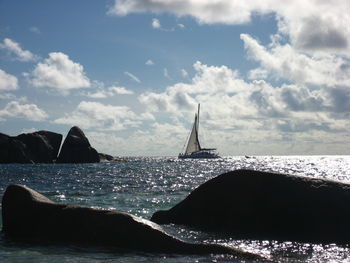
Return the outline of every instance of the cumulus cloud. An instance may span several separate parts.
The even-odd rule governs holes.
[[[40,109],[37,105],[33,104],[21,104],[17,101],[11,101],[6,105],[4,109],[0,110],[0,117],[3,118],[22,118],[33,121],[42,121],[48,118],[48,116],[44,110]]]
[[[114,131],[123,130],[129,127],[137,127],[141,125],[142,121],[147,120],[153,119],[153,116],[150,114],[141,114],[139,115],[130,110],[130,108],[126,106],[119,106],[105,105],[101,103],[95,102],[81,101],[73,112],[61,118],[59,118],[54,121],[55,123],[71,125],[76,125],[80,126],[84,128],[93,128],[97,130],[107,130]]]
[[[23,50],[19,43],[16,42],[8,38],[3,39],[3,43],[0,43],[0,49],[3,49],[14,55],[16,60],[18,60],[24,62],[34,61],[37,60],[37,56],[27,50]]]
[[[138,99],[147,106],[152,111],[168,111],[177,114],[181,114],[185,111],[193,111],[197,104],[196,100],[200,99],[204,101],[204,99],[217,97],[218,98],[225,98],[227,93],[236,93],[245,89],[249,86],[241,80],[234,78],[239,74],[235,71],[230,69],[225,66],[218,67],[205,65],[200,62],[196,62],[193,66],[196,72],[195,76],[193,78],[191,83],[178,83],[165,89],[165,92],[161,93],[148,92],[143,94]]]
[[[4,71],[0,69],[0,91],[16,90],[18,87],[18,81],[16,77],[12,75],[7,73]]]
[[[345,59],[341,57],[333,55],[312,56],[302,53],[296,51],[291,45],[287,44],[282,45],[278,42],[274,42],[267,48],[259,43],[257,40],[246,34],[241,34],[241,38],[243,41],[246,49],[250,58],[259,62],[261,67],[250,72],[250,77],[256,77],[260,74],[260,77],[267,77],[268,73],[276,78],[285,79],[298,83],[315,85],[336,86],[349,86],[350,68],[350,63]]]
[[[168,12],[173,13],[179,16],[183,16],[190,15],[195,17],[200,23],[240,23],[249,21],[251,9],[249,7],[246,3],[237,2],[231,3],[233,1],[214,1],[206,0],[202,1],[190,0],[180,0],[170,1],[162,0],[158,1],[148,0],[143,1],[129,0],[115,0],[115,4],[109,9],[108,13],[122,16],[130,13],[149,12],[161,13],[162,12]],[[235,10],[241,11],[239,13]]]
[[[262,68],[255,68],[257,69],[250,70],[248,73],[248,78],[253,80],[256,79],[266,79],[268,76],[268,71]]]
[[[124,74],[134,81],[138,83],[141,83],[140,79],[136,76],[133,74],[129,72],[125,71]]]
[[[35,87],[53,89],[64,94],[68,94],[70,90],[75,89],[85,88],[89,88],[91,85],[89,78],[85,74],[83,66],[73,61],[65,54],[61,52],[53,52],[49,53],[49,57],[42,62],[37,64],[31,75],[31,82]]]
[[[339,93],[339,89],[319,88],[309,89],[306,85],[298,84],[285,84],[276,87],[263,80],[243,81],[237,72],[225,66],[209,66],[197,61],[194,66],[196,73],[190,83],[178,83],[169,87],[163,92],[159,93],[151,92],[144,93],[139,96],[139,100],[152,112],[168,112],[180,119],[186,118],[188,121],[195,110],[197,102],[203,105],[202,121],[208,130],[223,131],[231,130],[240,131],[246,130],[253,131],[261,130],[267,132],[309,132],[314,130],[331,131],[339,131],[339,126],[335,129],[337,120],[341,120],[350,124],[344,112],[350,108],[348,101],[350,92]],[[333,118],[336,113],[338,118]],[[343,133],[346,127],[343,126]]]
[[[304,22],[301,26],[297,35],[295,41],[296,46],[302,49],[306,49],[307,50],[316,48],[317,49],[342,49],[348,47],[348,39],[343,34],[337,27],[332,20],[325,20],[320,17],[315,15],[316,16],[305,18]]]
[[[350,2],[341,0],[321,1],[314,0],[310,1],[281,1],[277,0],[255,1],[240,1],[220,0],[216,1],[206,0],[199,1],[193,0],[176,0],[172,1],[162,0],[155,1],[151,0],[137,1],[139,0],[115,0],[114,4],[108,11],[109,14],[122,16],[132,13],[149,12],[156,13],[170,13],[180,16],[192,16],[200,23],[212,24],[212,23],[235,24],[249,23],[255,14],[264,15],[274,13],[278,24],[278,30],[280,34],[285,34],[291,39],[292,45],[298,48],[310,51],[321,50],[330,50],[337,53],[350,55],[348,47],[350,42],[350,15],[348,11],[350,8]]]

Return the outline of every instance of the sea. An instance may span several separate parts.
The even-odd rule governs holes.
[[[149,220],[153,213],[160,209],[169,209],[182,200],[193,190],[201,184],[222,173],[242,168],[266,171],[271,171],[339,181],[346,183],[350,181],[350,156],[236,156],[217,159],[179,159],[175,157],[126,157],[124,162],[108,162],[89,164],[0,164],[0,192],[1,198],[8,184],[20,184],[25,185],[43,194],[57,203],[75,204],[102,209],[124,211]],[[93,263],[98,262],[138,262],[142,263],[155,262],[253,262],[227,255],[187,255],[147,253],[136,251],[105,251],[100,248],[88,248],[76,246],[44,245],[10,242],[0,235],[0,262],[46,262],[50,263],[75,262]],[[295,242],[280,242],[272,240],[237,240],[227,237],[222,237],[177,225],[163,225],[164,230],[183,240],[195,242],[217,243],[239,248],[251,252],[259,254],[276,262],[350,262],[350,249],[349,245],[303,243]]]

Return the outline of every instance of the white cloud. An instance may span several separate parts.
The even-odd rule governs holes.
[[[129,95],[134,94],[134,92],[125,88],[126,87],[119,87],[113,86],[105,89],[104,88],[94,92],[89,92],[85,95],[88,97],[97,99],[101,99],[110,97],[118,95]]]
[[[340,57],[332,55],[328,55],[312,56],[298,52],[289,44],[282,45],[277,42],[273,42],[269,48],[262,46],[257,40],[246,34],[241,34],[241,38],[244,42],[245,47],[251,59],[258,61],[261,65],[261,67],[250,72],[250,77],[257,77],[258,75],[266,77],[268,73],[276,78],[283,79],[287,79],[296,83],[316,85],[335,86],[350,86],[349,77],[350,79],[350,62]]]
[[[151,24],[152,28],[167,32],[171,32],[175,31],[175,28],[164,28],[161,24],[159,19],[155,18],[154,19],[153,17],[152,22]]]
[[[153,17],[152,22],[151,24],[154,29],[160,29],[161,27],[160,21],[158,19],[154,18]]]
[[[348,11],[350,7],[350,1],[332,0],[334,1],[311,1],[307,3],[303,2],[296,4],[291,4],[290,9],[286,8],[284,9],[280,8],[279,12],[282,19],[280,23],[280,33],[286,33],[290,37],[292,45],[299,49],[311,52],[316,51],[328,51],[334,53],[345,54],[350,55],[348,48],[350,43],[349,29],[348,25],[350,21],[350,16]]]
[[[176,25],[178,26],[178,27],[182,29],[186,28],[185,27],[185,25],[180,23]]]
[[[220,0],[216,1],[206,0],[199,1],[195,0],[176,0],[172,1],[164,0],[146,0],[142,1],[134,0],[115,0],[114,4],[107,13],[121,16],[131,13],[149,12],[154,13],[172,13],[178,16],[192,16],[200,23],[212,24],[212,23],[235,24],[241,24],[250,22],[254,14],[264,15],[274,13],[278,22],[278,26],[279,33],[289,36],[293,46],[312,52],[316,50],[326,50],[350,56],[349,46],[350,42],[350,12],[350,1],[337,0],[323,1],[312,0],[308,1],[284,1],[276,0],[254,1],[240,1]]]
[[[4,71],[0,69],[0,91],[14,90],[18,89],[18,81],[16,77],[12,75],[7,73]]]
[[[17,101],[11,101],[6,105],[4,109],[0,110],[0,117],[7,118],[22,118],[34,121],[42,121],[48,118],[48,116],[44,110],[40,109],[37,105],[33,104],[21,104]]]
[[[208,96],[214,98],[215,96],[225,98],[226,93],[234,92],[236,93],[246,89],[250,86],[241,80],[234,78],[239,75],[237,72],[230,69],[225,66],[218,67],[205,65],[200,62],[196,62],[193,66],[197,73],[193,78],[191,84],[179,83],[169,87],[162,93],[154,93],[150,92],[142,94],[139,98],[141,102],[145,104],[151,111],[168,111],[177,115],[181,114],[185,111],[193,111],[197,103],[197,99],[201,99],[201,97]]]
[[[33,61],[37,60],[37,56],[27,50],[23,50],[20,45],[20,44],[8,38],[3,39],[3,43],[0,43],[0,49],[2,49],[6,50],[11,53],[15,55],[15,59],[20,61],[25,62]]]
[[[134,92],[125,88],[126,87],[113,87],[115,86],[111,87],[108,89],[116,94],[125,95],[129,95],[134,94]]]
[[[134,0],[115,0],[115,3],[113,7],[109,9],[108,13],[118,15],[126,15],[130,13],[147,12],[157,12],[155,13],[168,12],[173,13],[179,16],[191,15],[198,19],[199,22],[204,23],[240,23],[249,21],[250,15],[249,5],[245,3],[228,1],[215,1],[205,0],[201,1],[191,0],[177,0],[173,1],[159,0],[160,1],[146,0],[141,2]],[[241,11],[239,13],[235,10]]]
[[[53,52],[49,53],[49,57],[42,62],[37,64],[31,75],[31,83],[36,87],[53,89],[64,94],[68,94],[70,90],[75,89],[85,88],[89,88],[91,85],[90,81],[86,75],[83,66],[71,60],[66,54],[59,52]]]
[[[140,79],[133,74],[129,72],[125,71],[124,74],[134,81],[138,83],[141,83]]]
[[[326,20],[321,17],[315,15],[315,16],[304,19],[304,22],[300,28],[298,33],[295,39],[296,46],[302,49],[306,49],[306,50],[315,48],[320,49],[340,49],[348,47],[348,40],[338,28],[335,24],[337,22],[330,20],[332,19]]]
[[[150,60],[148,60],[144,63],[149,66],[154,65],[154,62],[153,61],[149,59]]]
[[[98,130],[104,130],[117,131],[126,129],[128,127],[137,127],[141,125],[142,121],[147,120],[153,119],[153,116],[150,114],[143,114],[139,115],[135,113],[125,106],[119,106],[105,105],[101,103],[95,102],[82,101],[72,113],[67,114],[63,117],[55,120],[55,123],[71,125],[77,125],[84,128],[90,128]]]
[[[87,97],[97,99],[103,99],[109,97],[110,93],[106,91],[101,90],[101,91],[92,92],[88,92],[86,95]],[[111,95],[112,96],[115,94]]]
[[[268,77],[268,73],[267,70],[266,70],[262,68],[255,68],[257,69],[250,70],[248,74],[248,78],[253,80],[256,79],[264,79]]]
[[[304,85],[283,85],[279,87],[275,87],[263,80],[258,81],[246,82],[240,78],[237,72],[224,66],[210,66],[197,62],[193,65],[196,72],[190,83],[178,83],[169,87],[162,93],[147,92],[140,95],[139,100],[152,112],[169,112],[172,116],[189,119],[196,107],[196,103],[202,103],[204,111],[201,118],[207,127],[214,131],[245,130],[263,130],[267,132],[283,131],[296,132],[308,132],[315,130],[331,131],[336,121],[341,120],[350,124],[345,113],[350,110],[350,92],[339,92],[343,89],[314,88],[310,89]],[[333,118],[336,113],[337,118]],[[286,125],[287,123],[295,126]]]

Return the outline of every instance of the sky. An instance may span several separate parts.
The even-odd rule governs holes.
[[[99,152],[120,156],[175,156],[182,151],[190,131],[199,102],[201,106],[199,135],[202,147],[216,147],[221,155],[333,155],[350,154],[350,1],[340,0],[249,1],[231,0],[73,0],[0,0],[0,132],[13,136],[39,130],[48,130],[66,135],[72,126],[79,126]]]

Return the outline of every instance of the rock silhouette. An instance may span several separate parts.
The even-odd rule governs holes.
[[[48,131],[40,131],[32,133],[21,134],[17,136],[9,136],[5,134],[0,133],[0,163],[52,163],[56,160],[59,149],[62,140],[62,136],[63,135]]]
[[[99,162],[100,158],[98,152],[90,145],[89,141],[83,132],[79,127],[75,126],[70,129],[67,136],[64,141],[60,152],[57,161],[59,163],[88,163]]]
[[[150,221],[122,212],[93,209],[86,207],[61,204],[54,203],[46,197],[31,189],[21,185],[11,185],[7,187],[2,200],[2,210],[3,226],[2,230],[6,239],[26,241],[46,242],[62,244],[95,245],[100,247],[103,246],[114,250],[123,249],[160,253],[204,254],[208,254],[212,253],[221,254],[227,253],[246,258],[258,259],[258,256],[241,250],[213,244],[195,244],[182,241],[164,232],[160,226]]]
[[[161,224],[173,223],[186,225],[204,230],[218,232],[235,238],[310,242],[323,243],[350,243],[350,185],[333,181],[274,173],[248,170],[236,170],[218,176],[201,185],[182,201],[172,208],[165,211],[158,211],[152,216],[151,221]]]

